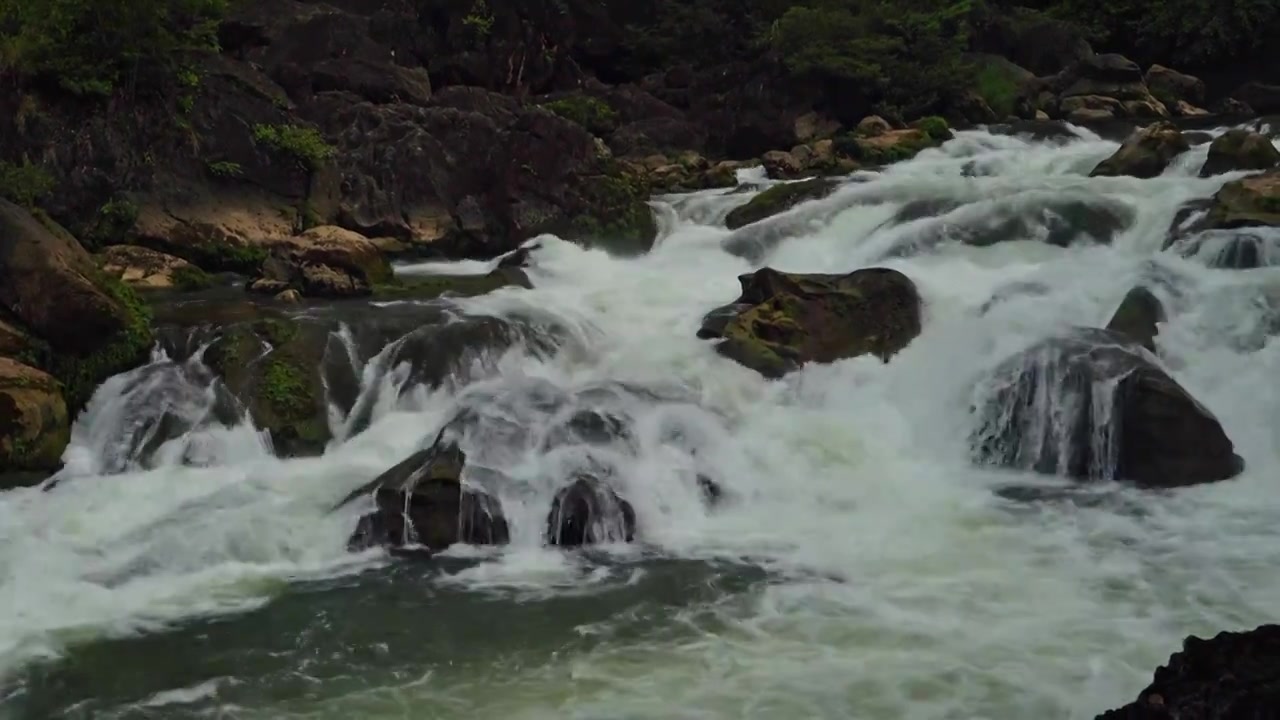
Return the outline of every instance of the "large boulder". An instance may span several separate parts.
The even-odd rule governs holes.
[[[973,432],[973,448],[978,462],[1086,480],[1118,480],[1149,488],[1171,488],[1230,479],[1242,471],[1243,463],[1217,419],[1164,371],[1146,351],[1128,337],[1106,330],[1080,329],[1072,333],[1042,341],[1000,365],[980,390],[984,393],[975,410],[978,423]]]
[[[552,546],[571,547],[618,542],[631,542],[635,537],[636,517],[633,507],[608,485],[593,477],[582,476],[556,493],[547,521],[547,541]]]
[[[1280,227],[1280,172],[1268,172],[1228,183],[1215,194],[1204,219],[1197,223],[1192,230],[1229,229],[1261,226]]]
[[[1144,81],[1155,98],[1171,108],[1182,102],[1195,106],[1203,106],[1205,99],[1205,83],[1196,77],[1178,72],[1172,69],[1157,64],[1150,67],[1144,77]]]
[[[336,298],[372,295],[374,286],[389,281],[392,277],[391,268],[374,242],[354,232],[331,226],[322,226],[307,230],[300,235],[272,245],[270,257],[263,263],[261,279],[273,294],[290,289],[297,290],[302,296]]]
[[[1258,133],[1239,128],[1228,131],[1214,140],[1210,146],[1207,158],[1200,172],[1202,178],[1227,172],[1246,170],[1270,170],[1280,165],[1280,153],[1269,138]]]
[[[1190,149],[1190,145],[1176,126],[1166,122],[1159,122],[1146,127],[1130,136],[1112,156],[1102,162],[1092,171],[1091,176],[1130,176],[1147,179],[1159,176],[1178,155]]]
[[[0,357],[0,467],[5,470],[48,471],[57,469],[70,435],[70,425],[67,408],[57,381],[48,374],[8,358]]]
[[[43,222],[16,205],[0,199],[0,306],[34,335],[47,342],[54,355],[49,370],[63,385],[65,398],[73,413],[79,410],[102,380],[144,362],[151,345],[148,313],[130,290],[100,272],[90,254],[67,232],[50,221]]]
[[[141,246],[125,245],[113,245],[98,253],[98,260],[104,272],[139,290],[196,290],[209,287],[213,281],[209,275],[186,260]]]
[[[810,274],[787,274],[768,268],[740,277],[743,292],[736,302],[709,314],[698,334],[705,339],[718,339],[717,352],[771,378],[777,378],[810,362],[827,363],[869,354],[886,361],[909,343],[921,332],[921,301],[914,284],[906,276],[894,270],[873,267],[842,275]]]
[[[463,478],[467,461],[466,454],[451,442],[438,438],[432,446],[415,453],[347,497],[342,506],[372,494],[375,508],[361,517],[348,545],[352,550],[364,550],[372,547],[405,548],[423,547],[432,552],[442,551],[457,543],[480,545],[504,544],[509,541],[509,529],[498,500],[484,491],[467,485]]]
[[[731,211],[726,217],[726,226],[730,229],[737,229],[784,212],[805,202],[824,198],[830,195],[840,185],[837,181],[819,178],[775,185],[758,194],[747,203]]]
[[[1100,714],[1096,720],[1248,720],[1274,717],[1276,708],[1280,706],[1280,625],[1264,625],[1246,632],[1223,632],[1208,640],[1193,636],[1186,638],[1181,651],[1173,654],[1166,665],[1157,669],[1151,684],[1140,692],[1135,701],[1123,707]]]

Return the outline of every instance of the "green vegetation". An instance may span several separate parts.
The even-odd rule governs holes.
[[[99,287],[120,304],[125,310],[125,326],[112,341],[92,354],[83,357],[66,354],[55,355],[50,373],[61,382],[69,412],[74,415],[86,404],[99,384],[107,378],[138,366],[146,357],[153,343],[150,326],[151,316],[150,310],[134,291],[115,278],[101,272],[95,279]]]
[[[175,289],[184,292],[189,292],[206,289],[214,285],[214,277],[194,265],[187,265],[173,270],[172,277]]]
[[[648,186],[644,179],[613,165],[608,172],[587,183],[584,189],[583,211],[569,222],[560,234],[566,239],[623,254],[634,254],[648,252],[657,236],[656,223],[648,203]]]
[[[476,0],[470,12],[462,20],[463,24],[474,31],[479,38],[487,38],[492,31],[495,18],[486,0]]]
[[[305,169],[313,172],[324,166],[336,153],[336,149],[325,141],[319,131],[313,128],[294,125],[256,125],[254,129],[254,140],[259,144],[291,157]]]
[[[579,94],[548,102],[542,106],[548,110],[582,126],[596,136],[605,136],[617,127],[617,113],[605,102],[597,98]]]
[[[210,173],[216,177],[227,178],[240,177],[243,173],[243,169],[241,165],[237,163],[228,161],[219,161],[206,163],[206,167]]]
[[[989,62],[978,67],[974,85],[974,89],[995,113],[997,117],[1002,119],[1014,114],[1019,88],[1017,77],[1010,66]]]
[[[21,165],[0,161],[0,197],[27,208],[32,208],[42,198],[52,192],[56,183],[51,175],[42,168],[31,163],[25,157]]]
[[[927,116],[912,123],[912,127],[922,131],[933,141],[939,143],[952,139],[953,135],[945,118],[938,116]]]
[[[116,197],[99,208],[91,225],[80,234],[82,243],[93,252],[110,245],[124,244],[135,226],[139,212],[138,207],[128,199]]]
[[[179,59],[185,52],[216,49],[217,23],[227,9],[227,0],[0,0],[0,73],[47,84],[77,95],[107,96],[119,90],[134,92],[171,88],[183,85],[184,67]]]

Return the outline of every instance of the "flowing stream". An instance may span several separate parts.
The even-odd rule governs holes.
[[[392,349],[365,353],[335,335],[360,389],[352,410],[331,413],[336,438],[322,457],[280,460],[193,355],[175,360],[158,349],[154,365],[106,382],[80,419],[56,484],[0,493],[0,718],[628,718],[859,718],[869,720],[1086,718],[1131,700],[1185,637],[1272,622],[1280,587],[1280,393],[1280,265],[1280,235],[1211,236],[1163,250],[1178,211],[1244,173],[1197,178],[1207,147],[1195,147],[1156,180],[1086,177],[1118,145],[1079,129],[1076,137],[1040,141],[973,131],[882,173],[857,173],[833,195],[732,234],[722,219],[766,180],[747,171],[742,192],[710,191],[655,200],[663,236],[649,255],[623,259],[547,237],[531,241],[531,290],[512,288],[453,303],[450,313],[524,319],[558,340],[525,339],[504,352],[475,354],[442,386],[417,386]],[[1165,494],[1102,485],[1055,499],[1008,499],[1001,487],[1053,483],[1052,478],[976,466],[971,460],[972,406],[991,390],[983,378],[1012,354],[1073,325],[1102,326],[1134,285],[1151,287],[1169,313],[1156,341],[1165,368],[1220,419],[1248,467],[1236,480]],[[795,272],[845,272],[872,265],[896,268],[915,281],[925,302],[924,333],[887,365],[870,357],[814,366],[772,382],[721,357],[695,335],[704,313],[737,297],[739,275],[764,266]],[[426,563],[346,550],[358,510],[330,511],[344,495],[422,447],[461,406],[485,416],[469,450],[519,481],[498,492],[513,528],[509,547],[458,547]],[[586,397],[630,418],[630,436],[602,450],[638,517],[638,542],[569,553],[543,547],[540,534],[559,477],[583,459],[582,446],[541,444],[557,416]],[[727,496],[714,510],[700,503],[697,476],[714,477]],[[401,267],[400,272],[487,272],[491,263]],[[1252,248],[1256,269],[1225,269],[1240,243]],[[369,313],[407,311],[396,303],[364,308]]]

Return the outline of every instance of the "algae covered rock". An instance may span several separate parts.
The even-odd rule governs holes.
[[[91,255],[66,231],[47,219],[39,219],[16,205],[0,199],[0,305],[28,332],[46,342],[54,356],[46,369],[62,384],[67,407],[74,413],[83,406],[103,379],[137,366],[145,360],[152,343],[149,312],[132,291],[97,268]]]
[[[848,274],[786,274],[768,268],[740,277],[743,293],[730,309],[714,310],[704,322],[700,337],[718,339],[717,352],[770,378],[777,378],[810,362],[827,363],[869,354],[886,361],[908,344],[921,332],[921,300],[912,280],[896,270],[881,268],[861,269]]]
[[[68,410],[57,381],[46,373],[8,358],[0,357],[0,467],[5,470],[44,471],[57,469],[70,436],[70,424]]]
[[[830,195],[839,185],[838,181],[824,178],[816,178],[797,182],[778,184],[762,192],[746,204],[731,211],[726,218],[726,226],[730,229],[737,229],[784,212],[804,202],[824,198]]]
[[[1227,172],[1245,170],[1270,170],[1280,164],[1280,153],[1268,138],[1258,133],[1236,128],[1228,131],[1213,141],[1210,146],[1208,156],[1200,172],[1200,177],[1208,177]]]
[[[1151,125],[1131,135],[1113,155],[1096,166],[1090,176],[1129,176],[1146,179],[1158,177],[1178,155],[1190,149],[1190,144],[1176,126],[1167,122],[1160,122]]]

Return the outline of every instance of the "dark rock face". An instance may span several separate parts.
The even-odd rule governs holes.
[[[509,539],[509,530],[498,501],[483,491],[465,486],[462,477],[466,463],[466,455],[454,445],[438,438],[432,447],[414,454],[349,496],[342,506],[372,492],[376,506],[374,511],[362,517],[348,545],[354,550],[381,547],[399,548],[421,546],[435,552],[442,551],[457,543],[480,545],[505,544]]]
[[[1126,337],[1150,351],[1155,352],[1154,338],[1158,332],[1157,324],[1166,320],[1163,304],[1150,290],[1144,287],[1136,287],[1125,296],[1106,329]]]
[[[1280,704],[1280,625],[1265,625],[1247,632],[1223,632],[1208,640],[1192,636],[1184,641],[1183,649],[1170,657],[1168,664],[1156,670],[1152,684],[1143,690],[1135,701],[1121,708],[1098,715],[1096,720],[1258,720],[1275,717]]]
[[[1124,336],[1105,330],[1081,329],[1074,334],[1052,338],[1031,347],[998,367],[975,410],[977,423],[972,440],[977,461],[1086,480],[1119,480],[1150,488],[1171,488],[1230,479],[1243,471],[1243,463],[1216,418],[1161,369],[1140,347]]]
[[[722,319],[733,310],[716,309],[704,324],[699,336],[721,338],[716,351],[770,378],[777,378],[810,362],[828,363],[869,353],[887,361],[918,335],[921,329],[921,300],[913,283],[899,272],[881,268],[863,269],[844,275],[786,274],[768,268],[740,277],[743,293],[733,305],[743,308],[729,319]]]
[[[1130,136],[1116,153],[1095,168],[1091,176],[1130,176],[1147,179],[1159,176],[1178,155],[1189,149],[1190,145],[1175,126],[1170,123],[1163,122],[1151,125]]]
[[[1244,103],[1257,113],[1268,114],[1280,112],[1280,85],[1251,81],[1243,85],[1231,94],[1231,99]]]
[[[1023,8],[1000,9],[991,11],[977,25],[973,43],[976,50],[1003,56],[1039,76],[1052,75],[1093,54],[1092,49],[1078,27],[1045,14]]]
[[[549,545],[567,547],[633,541],[635,536],[636,516],[631,505],[606,484],[592,477],[580,477],[557,493],[547,520],[547,536]]]
[[[1260,134],[1242,129],[1231,129],[1211,142],[1207,159],[1200,172],[1201,178],[1238,170],[1268,170],[1280,166],[1280,153],[1268,138]]]

